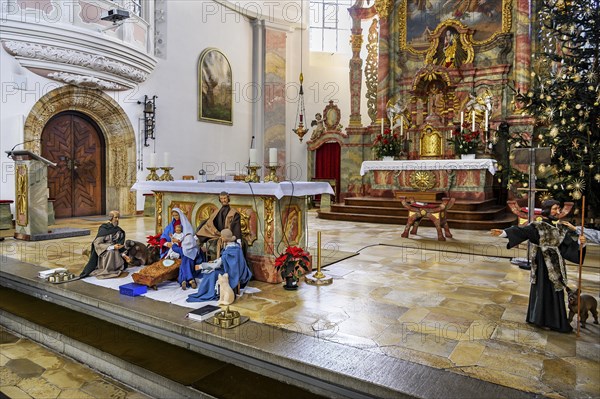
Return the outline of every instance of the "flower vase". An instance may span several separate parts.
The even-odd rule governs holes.
[[[476,158],[476,154],[461,154],[461,159],[466,160],[474,159]]]
[[[384,161],[393,161],[394,159],[394,157],[392,156],[383,156],[382,159]]]
[[[284,289],[289,290],[296,290],[298,287],[296,282],[292,276],[286,276],[285,278],[285,282]]]

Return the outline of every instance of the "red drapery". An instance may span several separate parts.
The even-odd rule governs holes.
[[[335,192],[336,190],[336,199],[337,201],[340,184],[340,170],[341,150],[340,146],[336,141],[331,143],[325,143],[316,150],[315,165],[315,179],[335,179],[336,183]]]

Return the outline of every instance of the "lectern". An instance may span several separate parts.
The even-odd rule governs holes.
[[[5,152],[15,161],[15,183],[16,187],[15,192],[15,238],[28,241],[35,240],[35,235],[48,234],[48,196],[47,167],[50,166],[56,167],[56,164],[28,150],[13,150]]]

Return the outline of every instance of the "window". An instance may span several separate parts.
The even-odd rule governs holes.
[[[352,5],[352,0],[311,0],[309,18],[310,50],[313,51],[351,53],[349,41],[352,22],[348,10]]]

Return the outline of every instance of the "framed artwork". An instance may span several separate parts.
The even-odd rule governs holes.
[[[219,50],[215,48],[207,48],[201,53],[198,64],[198,94],[199,100],[198,119],[202,121],[233,125],[233,116],[232,73],[230,64],[226,56]]]

